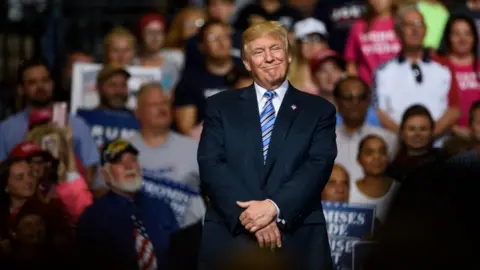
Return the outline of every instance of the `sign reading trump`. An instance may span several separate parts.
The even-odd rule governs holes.
[[[331,202],[323,201],[323,208],[326,221],[327,229],[331,251],[332,259],[335,270],[352,270],[352,253],[354,244],[359,241],[364,237],[370,236],[373,232],[375,216],[375,206],[371,205],[348,204],[344,203]]]

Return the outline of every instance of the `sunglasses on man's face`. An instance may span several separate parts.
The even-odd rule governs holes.
[[[340,95],[340,99],[344,101],[351,101],[355,100],[362,101],[367,101],[369,98],[370,97],[369,93],[365,92],[361,92],[363,93],[356,94],[356,95],[352,93],[348,93],[346,94]]]

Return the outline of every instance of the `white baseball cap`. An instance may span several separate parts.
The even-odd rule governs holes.
[[[323,22],[311,17],[299,21],[295,23],[294,28],[295,38],[297,39],[301,39],[311,34],[319,34],[326,37],[328,34],[325,24]]]

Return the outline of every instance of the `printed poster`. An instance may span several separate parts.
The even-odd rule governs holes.
[[[75,114],[79,108],[91,109],[96,107],[99,103],[99,99],[96,87],[96,81],[97,73],[102,69],[102,64],[94,63],[90,64],[86,63],[76,63],[73,68],[72,87],[71,109],[71,113]],[[154,81],[162,83],[162,70],[159,68],[151,68],[132,66],[126,67],[126,69],[131,75],[130,79],[128,80],[129,96],[127,108],[135,109],[136,105],[136,99],[135,94],[139,89],[142,84]]]
[[[335,270],[352,270],[352,258],[353,248],[356,242],[361,241],[362,238],[373,234],[375,215],[375,205],[367,205],[340,203],[323,201],[322,203],[327,226],[327,231],[330,245],[333,264]]]
[[[97,109],[91,110],[85,110],[81,109],[77,111],[77,116],[81,117],[86,122],[90,128],[91,134],[100,151],[105,144],[116,139],[128,139],[136,135],[140,127],[139,123],[132,112],[124,111],[117,111]]]

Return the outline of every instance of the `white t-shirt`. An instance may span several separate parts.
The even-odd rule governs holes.
[[[380,222],[384,222],[388,213],[388,209],[392,200],[394,197],[400,186],[400,183],[394,180],[389,190],[383,197],[373,198],[366,195],[359,190],[356,183],[354,183],[351,185],[349,202],[353,204],[358,204],[375,205],[376,207],[375,211],[376,215]]]

